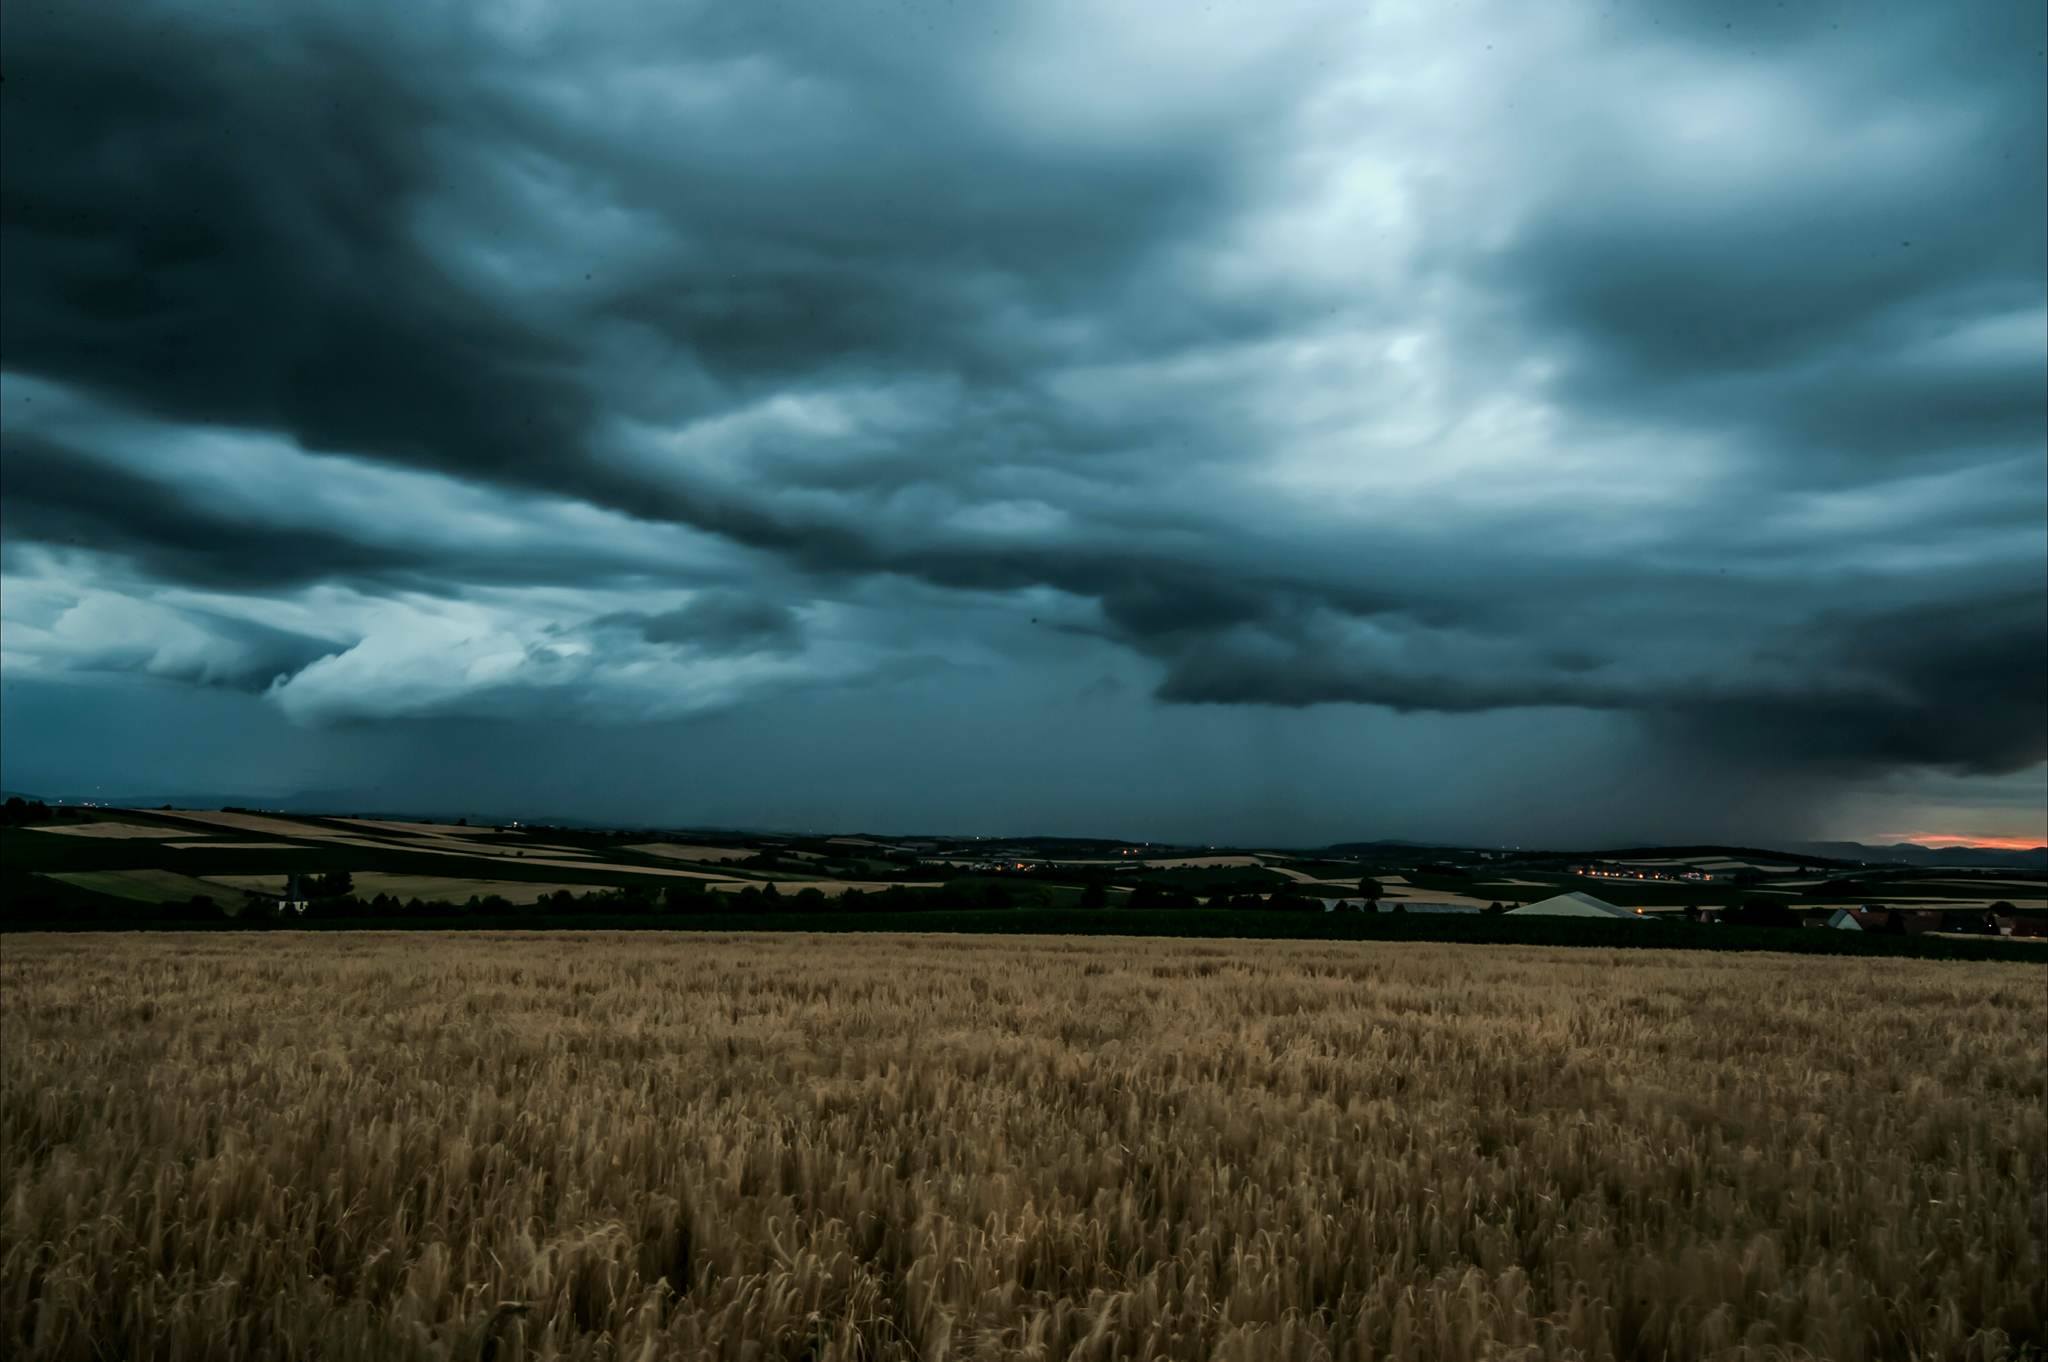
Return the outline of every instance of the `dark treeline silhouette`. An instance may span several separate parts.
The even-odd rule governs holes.
[[[54,808],[41,800],[28,800],[18,796],[10,796],[0,807],[0,825],[13,826],[61,821],[77,816],[71,808],[61,805]]]

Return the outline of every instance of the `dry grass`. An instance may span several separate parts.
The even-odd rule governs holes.
[[[1,1353],[23,1357],[964,1359],[2009,1358],[2042,1338],[2046,966],[1379,944],[779,936],[324,936],[284,933],[243,937],[9,938],[0,947]]]

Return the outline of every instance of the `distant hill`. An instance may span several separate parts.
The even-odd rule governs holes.
[[[1511,853],[1517,859],[1540,860],[1674,860],[1690,858],[1709,858],[1781,864],[1831,865],[1838,853],[1819,853],[1814,849],[1771,849],[1713,844],[1609,847],[1605,848],[1548,849],[1528,848]],[[1389,840],[1338,844],[1324,849],[1331,854],[1368,853],[1404,850],[1464,851],[1497,849]]]
[[[1768,864],[1794,864],[1825,868],[1878,864],[2048,871],[2048,846],[2016,850],[1968,847],[1933,848],[1913,843],[1877,845],[1846,841],[1790,842],[1778,849],[1710,844],[1649,846],[1555,851],[1528,850],[1517,854],[1528,859],[1668,860],[1711,857]],[[1324,848],[1325,853],[1338,856],[1381,853],[1406,849],[1461,850],[1448,844],[1428,844],[1389,840],[1340,843]]]
[[[1401,839],[1383,839],[1374,841],[1348,842],[1329,845],[1320,849],[1323,853],[1341,856],[1405,849],[1455,849],[1446,844],[1423,843]]]
[[[1608,860],[1639,860],[1709,858],[1776,864],[1817,864],[1839,859],[1839,853],[1824,852],[1811,844],[1793,844],[1794,849],[1771,849],[1741,846],[1713,845],[1681,845],[1628,848],[1571,853]]]
[[[1846,860],[1874,863],[1896,863],[1919,866],[1937,865],[1976,868],[2013,868],[2048,872],[2048,846],[2020,849],[1968,847],[1933,848],[1913,843],[1871,845],[1852,842],[1818,842],[1802,844],[1814,852]]]

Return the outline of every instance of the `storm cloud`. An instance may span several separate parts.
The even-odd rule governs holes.
[[[2048,756],[2048,130],[2041,6],[1700,4],[836,7],[284,5],[6,6],[0,151],[0,454],[9,674],[85,694],[117,675],[239,691],[298,726],[403,724],[421,761],[462,724],[661,726],[734,710],[771,717],[826,702],[879,724],[935,679],[1010,716],[999,737],[961,736],[1000,763],[1088,708],[1269,733],[1294,713],[1420,779],[1428,750],[1498,743],[1497,719],[1568,733],[1607,765],[1721,772],[1674,820],[1746,782],[1795,787],[1817,806],[1896,782],[2038,777]],[[1228,758],[1214,778],[1244,789],[1245,758]],[[1243,825],[1276,829],[1275,793]]]

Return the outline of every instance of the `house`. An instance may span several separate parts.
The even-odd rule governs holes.
[[[1647,920],[1640,909],[1626,909],[1606,902],[1584,892],[1574,891],[1508,910],[1507,916],[1531,916],[1624,919],[1634,921]]]
[[[1860,932],[1865,929],[1854,913],[1847,909],[1836,909],[1825,920],[1825,928]]]

